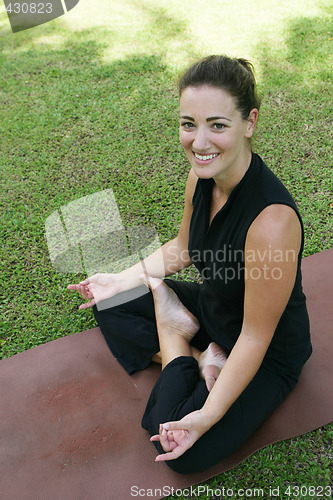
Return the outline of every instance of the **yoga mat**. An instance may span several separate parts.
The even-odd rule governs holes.
[[[134,497],[151,498],[155,489],[162,489],[154,498],[162,498],[163,493],[197,484],[233,467],[264,446],[287,438],[296,437],[333,421],[333,326],[333,249],[308,257],[303,260],[303,282],[308,301],[313,343],[313,355],[304,367],[299,383],[291,394],[240,449],[227,459],[204,473],[188,475],[180,475],[170,470],[165,464],[154,462],[156,451],[147,434],[141,427],[141,418],[149,394],[160,371],[158,365],[152,364],[148,369],[130,376],[121,368],[108,349],[98,328],[71,335],[13,356],[0,362],[0,479],[2,500],[126,500]]]

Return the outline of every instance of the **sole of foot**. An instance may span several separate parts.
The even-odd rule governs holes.
[[[227,360],[227,356],[225,352],[219,345],[214,342],[211,342],[208,347],[201,355],[199,359],[199,366],[201,377],[206,381],[206,385],[209,392],[210,392],[216,381],[223,367]]]
[[[197,319],[182,303],[174,291],[164,283],[164,281],[158,278],[154,278],[147,275],[141,275],[140,278],[151,290],[153,295],[157,326],[173,333],[176,333],[184,337],[190,342],[198,331],[200,327],[199,321]]]

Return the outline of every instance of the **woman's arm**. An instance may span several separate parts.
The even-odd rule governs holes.
[[[212,424],[219,420],[250,382],[258,370],[265,355],[279,320],[287,304],[294,286],[296,276],[298,256],[301,242],[301,229],[299,220],[294,210],[290,207],[283,205],[273,205],[266,208],[257,218],[249,229],[245,247],[245,284],[244,313],[242,329],[239,337],[225,365],[204,406]],[[279,254],[278,262],[273,260]]]
[[[93,306],[97,301],[106,299],[111,297],[117,293],[135,288],[143,283],[138,277],[146,272],[151,276],[162,278],[175,273],[187,267],[192,263],[188,253],[189,228],[193,209],[192,200],[197,180],[197,176],[191,170],[188,176],[185,192],[185,203],[181,225],[177,237],[167,242],[160,248],[144,259],[144,265],[140,262],[117,274],[97,274],[88,278],[77,285],[72,284],[68,286],[69,289],[79,292],[86,299],[90,300],[79,308],[84,309]]]
[[[192,263],[188,253],[189,228],[193,209],[192,200],[197,180],[197,177],[191,169],[188,176],[185,192],[185,203],[181,225],[177,237],[166,243],[159,249],[143,260],[148,276],[162,278],[173,274],[187,267]],[[139,280],[139,276],[144,272],[141,261],[133,266],[118,274],[122,282],[123,290],[135,287],[143,283]]]
[[[165,460],[176,458],[192,445],[200,436],[221,419],[230,407],[248,385],[258,370],[269,346],[278,322],[286,306],[294,286],[297,269],[297,263],[301,240],[301,229],[299,220],[294,210],[286,205],[273,205],[266,208],[253,222],[248,232],[245,248],[245,284],[244,313],[242,329],[238,339],[229,356],[202,409],[188,415],[178,422],[168,422],[168,432],[165,427],[161,443],[165,443],[167,453],[159,456],[157,460]],[[168,435],[171,431],[179,440],[179,447],[169,443]],[[279,254],[278,263],[271,258]]]

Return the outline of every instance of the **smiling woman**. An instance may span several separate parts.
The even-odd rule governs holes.
[[[220,188],[222,193],[225,188],[225,182],[231,173],[235,183],[242,178],[250,162],[250,151],[248,140],[253,134],[255,129],[258,113],[256,108],[252,109],[246,119],[242,119],[241,115],[236,106],[235,98],[225,90],[206,85],[184,88],[180,98],[180,141],[197,176],[208,178],[214,177],[216,183]]]
[[[243,59],[233,59],[224,57],[209,56],[190,68],[183,76],[179,84],[180,102],[180,141],[197,176],[213,177],[222,197],[228,196],[236,183],[242,178],[250,162],[250,140],[255,130],[260,104],[260,100],[257,94],[253,68],[250,62]],[[231,185],[226,182],[229,174],[233,175]]]
[[[258,117],[259,104],[251,64],[242,59],[232,59],[225,56],[211,56],[190,67],[180,82],[180,140],[191,166],[186,187],[184,212],[178,235],[144,260],[117,275],[96,275],[68,288],[77,291],[89,301],[80,308],[94,307],[94,314],[109,347],[128,373],[143,369],[153,360],[162,363],[162,372],[150,396],[142,421],[158,451],[157,461],[166,461],[171,468],[182,473],[202,471],[221,461],[241,445],[282,401],[296,384],[303,366],[311,353],[309,325],[300,267],[303,244],[303,226],[298,210],[290,194],[259,156],[252,152],[250,140],[254,133]],[[99,306],[102,299],[141,286],[143,281],[153,292],[107,310]],[[160,279],[187,267],[193,263],[201,274],[202,284]]]

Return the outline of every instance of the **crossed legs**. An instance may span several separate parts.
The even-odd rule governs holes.
[[[99,311],[94,307],[96,319],[112,352],[129,374],[148,366],[154,353],[160,349],[159,356],[163,364],[163,369],[152,391],[143,416],[142,425],[152,436],[158,433],[160,423],[180,419],[191,412],[202,407],[208,395],[208,382],[213,382],[220,371],[223,360],[223,354],[215,344],[208,344],[206,333],[201,328],[190,343],[188,335],[182,338],[183,326],[178,316],[178,325],[173,314],[178,307],[187,314],[182,302],[194,313],[198,310],[196,299],[197,295],[196,283],[177,283],[166,279],[166,283],[155,280],[155,288],[152,292],[130,302],[108,309]],[[285,397],[293,386],[289,380],[278,376],[262,367],[252,381],[222,419],[198,440],[190,450],[176,460],[168,461],[167,466],[180,473],[190,473],[204,470],[228,456],[244,442]],[[178,301],[174,301],[174,294],[165,293],[164,285],[176,292]],[[186,323],[189,327],[188,317],[198,327],[195,317],[187,315]],[[153,442],[161,454],[158,442]],[[194,343],[203,353],[192,347]],[[198,359],[201,373],[201,381],[198,367]],[[210,372],[217,369],[215,375]],[[155,329],[158,324],[158,335]]]
[[[222,349],[213,341],[203,354],[197,349],[190,345],[190,343],[200,327],[198,320],[192,313],[185,308],[173,290],[168,287],[162,280],[143,275],[142,279],[151,290],[153,295],[158,336],[159,338],[160,351],[153,359],[162,363],[162,370],[169,363],[179,356],[192,356],[198,361],[201,375],[205,380],[208,390],[210,391],[226,361],[226,355]]]

